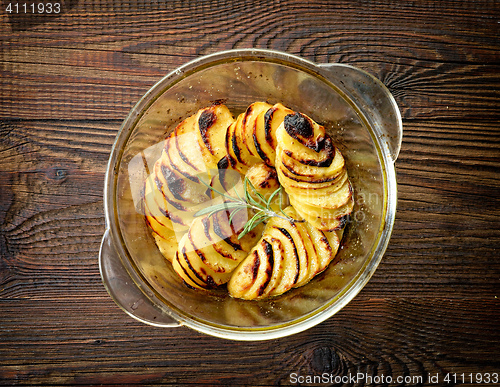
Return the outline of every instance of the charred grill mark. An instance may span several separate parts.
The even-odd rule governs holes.
[[[176,179],[168,184],[168,188],[170,192],[171,192],[175,199],[182,201],[183,201],[187,200],[181,195],[186,191],[186,183],[184,180],[180,179]]]
[[[160,165],[160,169],[161,173],[165,179],[167,183],[168,184],[173,181],[176,180],[176,177],[173,171],[169,168],[162,162]],[[161,189],[161,185],[157,188]]]
[[[297,112],[297,113],[286,115],[284,119],[284,127],[286,131],[290,136],[298,141],[302,144],[311,149],[318,152],[324,147],[324,137],[314,138],[314,129],[312,123],[309,118],[302,114]]]
[[[193,181],[194,182],[199,183],[199,180],[195,177],[183,171],[173,162],[169,152],[168,147],[165,147],[166,151],[165,152],[169,161],[170,166],[172,166],[172,168],[180,174]],[[166,165],[165,167],[162,161],[162,168],[167,168]]]
[[[258,186],[261,188],[269,188],[270,186],[270,182],[267,180],[265,180],[261,182]]]
[[[184,224],[181,218],[177,216],[173,215],[170,212],[166,214],[166,217],[172,221],[172,222],[177,224],[184,225]]]
[[[158,208],[161,214],[166,217],[166,218],[171,219],[171,216],[169,212],[165,209],[159,206]],[[157,220],[158,222],[158,219]]]
[[[246,110],[244,114],[243,119],[241,125],[242,129],[243,128],[246,126],[248,117],[252,114],[253,108],[253,107],[251,104]]]
[[[273,237],[271,237],[271,243],[277,243],[281,253],[283,253],[280,255],[283,255],[284,252],[283,247],[282,241],[280,239]]]
[[[241,155],[239,147],[238,147],[236,135],[233,135],[231,138],[231,144],[233,152],[240,163],[242,163]]]
[[[309,230],[307,230],[307,236],[311,242],[311,243],[315,256],[318,257],[320,253],[318,252],[316,244],[315,245],[313,238],[312,240],[311,234]]]
[[[242,250],[241,245],[237,243],[233,242],[233,241],[231,237],[227,237],[222,240],[225,242],[229,245],[236,251]]]
[[[204,282],[204,281],[194,269],[188,259],[187,256],[185,247],[183,247],[181,251],[182,257],[183,259],[190,271],[199,281],[196,281],[193,277],[180,262],[179,252],[176,252],[176,259],[178,260],[179,264],[179,265],[185,274],[192,282],[197,284],[201,287]]]
[[[230,260],[235,261],[236,259],[233,254],[228,253],[224,248],[220,246],[216,243],[215,242],[212,246],[215,251],[219,254],[225,258]]]
[[[211,288],[216,288],[217,286],[217,285],[213,279],[212,276],[208,275],[206,277],[206,282],[208,287]]]
[[[313,127],[309,120],[304,116],[297,112],[296,113],[287,115],[285,116],[284,121],[285,130],[294,138],[298,139],[297,136],[305,138],[309,138],[313,136],[314,132]]]
[[[349,218],[349,214],[348,214],[341,216],[339,219],[339,224],[336,228],[336,230],[339,230],[344,228],[348,222]]]
[[[323,150],[325,154],[325,161],[322,163],[326,163],[324,165],[320,165],[320,166],[329,167],[331,164],[334,158],[336,153],[336,149],[330,136],[329,135],[325,135],[324,146]]]
[[[181,218],[174,215],[162,208],[162,207],[158,206],[158,208],[162,215],[169,220],[174,223],[183,225],[183,222]],[[162,219],[157,216],[154,216],[148,206],[149,215],[147,214],[145,215],[154,218],[159,224],[163,226],[168,227],[162,220]]]
[[[194,249],[195,253],[199,256],[202,262],[207,265],[207,259],[204,253],[199,249]],[[219,273],[225,273],[225,269],[219,266],[218,266],[215,268],[211,266],[210,267],[214,272]],[[206,270],[202,267],[200,267],[200,271],[204,274],[207,279],[210,277],[211,278],[208,274],[207,276]],[[191,237],[190,238],[191,243],[193,243]]]
[[[148,227],[149,227],[156,233],[154,230],[154,228],[153,228],[149,219],[149,217],[147,214],[145,217],[145,221]]]
[[[169,205],[173,206],[176,209],[180,211],[187,211],[187,209],[183,206],[182,205],[171,200],[164,194],[163,194],[168,204]]]
[[[286,229],[279,227],[281,228],[276,228],[288,239],[289,239],[293,246],[294,250],[294,254],[296,261],[296,275],[294,279],[293,284],[297,283],[299,277],[300,269],[300,263],[297,250],[296,245],[292,237]]]
[[[215,150],[212,149],[211,144],[208,138],[208,129],[214,125],[217,121],[217,117],[212,108],[202,111],[198,120],[199,130],[203,141],[209,152],[213,155],[215,154]]]
[[[225,144],[227,153],[228,153],[226,157],[227,157],[228,166],[234,167],[236,164],[236,160],[229,153],[232,148],[232,133],[234,129],[234,123],[228,126],[226,133],[225,142]],[[221,161],[223,160],[222,158]]]
[[[219,223],[217,217],[213,217],[213,227],[215,234],[219,237],[234,249],[235,251],[242,250],[241,245],[237,244],[232,241],[231,236],[224,235],[221,228]]]
[[[199,267],[201,272],[205,278],[204,278],[196,271],[195,271],[190,262],[188,258],[187,259],[186,249],[187,248],[183,247],[181,252],[182,252],[184,259],[184,260],[188,266],[189,269],[201,282],[201,284],[199,282],[193,280],[193,278],[188,274],[184,268],[183,269],[186,274],[193,282],[197,283],[201,286],[203,286],[202,283],[203,284],[208,288],[213,288],[217,286],[213,279],[210,275],[208,275],[206,271],[203,267]]]
[[[236,223],[234,217],[230,224],[229,225],[230,228],[233,234],[236,234],[239,230],[236,229],[235,224]],[[231,210],[225,211],[228,221],[230,216],[232,212],[233,211],[237,211],[233,209],[231,212]]]
[[[237,162],[236,159],[235,159],[229,155],[227,156],[228,158],[229,164],[230,164],[232,168],[234,168]]]
[[[326,245],[329,252],[331,255],[333,252],[333,250],[325,235],[323,231],[321,231],[322,235],[322,237],[320,239],[322,243]]]
[[[210,221],[208,217],[205,217],[204,219],[203,217],[201,221],[203,226],[205,237],[206,235],[207,239],[211,241],[212,240],[210,234],[209,230],[210,226]]]
[[[213,107],[220,105],[224,105],[222,104],[226,103],[227,99],[217,99],[212,102],[212,106],[215,106]]]
[[[198,289],[194,287],[188,283],[184,280],[183,281],[184,285],[189,288],[195,290],[196,290]]]
[[[250,146],[250,141],[248,141],[248,138],[246,132],[249,131],[252,133],[252,141],[251,141],[255,146],[255,141],[253,138],[253,133],[255,133],[257,124],[257,117],[255,117],[254,121],[253,119],[253,124],[251,128],[247,128],[243,127],[242,136],[245,146],[247,150],[250,155],[255,156]]]
[[[312,174],[301,174],[295,171],[291,165],[287,164],[287,163],[285,160],[281,159],[281,164],[291,173],[296,176],[307,177],[314,177],[314,175]],[[294,177],[289,177],[292,178]]]
[[[333,161],[336,151],[333,145],[330,137],[326,137],[325,142],[324,140],[325,145],[323,149],[324,151],[324,158],[321,160],[315,160],[304,158],[295,157],[293,153],[288,150],[283,150],[286,155],[304,165],[319,167],[329,167]]]
[[[252,282],[255,282],[256,277],[257,277],[260,264],[260,258],[258,253],[256,249],[253,253],[254,257],[251,270],[252,274]]]
[[[271,165],[271,161],[263,151],[257,138],[256,132],[256,128],[254,128],[254,131],[252,135],[255,147],[257,152],[259,156],[266,164]]]
[[[338,174],[320,179],[312,179],[315,176],[311,174],[300,174],[293,170],[292,166],[287,165],[285,161],[281,159],[281,163],[286,169],[281,168],[281,172],[287,177],[295,181],[300,182],[304,182],[304,180],[297,177],[307,178],[311,178],[311,180],[305,181],[312,184],[321,183],[332,182],[337,178],[339,174]]]
[[[272,167],[270,165],[268,169],[267,167],[267,174],[264,179],[256,185],[260,188],[269,188],[273,185],[271,184],[274,183],[278,182],[278,178],[276,170]]]
[[[178,138],[180,137],[176,135],[175,138],[176,149],[177,149],[179,155],[183,162],[184,162],[196,171],[199,171],[197,167],[191,163],[187,157],[184,154],[180,148]]]
[[[154,179],[155,187],[156,185],[157,189],[161,191],[163,186],[163,184],[158,177],[159,176],[155,176]]]
[[[221,158],[217,164],[217,168],[222,171],[223,171],[229,168],[229,156],[227,155],[222,158]]]
[[[266,178],[266,179],[271,180],[279,181],[278,180],[278,178],[276,170],[277,169],[273,168],[274,167],[268,169],[268,174]]]
[[[259,288],[256,295],[260,296],[263,294],[271,279],[274,263],[274,255],[272,246],[268,241],[264,240],[262,242],[264,245],[264,252],[266,256],[266,261],[267,265],[266,270],[266,280]]]
[[[276,144],[274,144],[274,140],[272,136],[272,122],[273,116],[277,109],[277,108],[272,107],[274,108],[271,108],[266,112],[264,116],[264,120],[265,138],[268,144],[274,149],[276,146]]]
[[[153,200],[155,201],[156,206],[162,215],[173,222],[182,224],[182,220],[178,217],[173,216],[161,206],[157,203],[155,198],[153,196]],[[147,204],[145,198],[144,199],[142,203],[143,207],[143,212],[145,213],[146,217],[151,217],[153,218],[159,223],[163,226],[166,226],[158,216],[153,215],[153,213]],[[152,193],[150,193],[150,195],[155,195]],[[146,212],[146,207],[148,212],[147,214]],[[162,196],[164,197],[163,194],[162,192]]]
[[[203,263],[207,262],[206,261],[206,258],[204,254],[198,249],[193,250],[195,251],[200,258]]]
[[[319,161],[310,159],[295,157],[293,153],[294,152],[292,152],[288,150],[284,150],[284,152],[288,157],[292,158],[301,164],[310,166],[319,167],[327,167],[331,165],[332,161],[332,159],[328,159],[320,160]]]

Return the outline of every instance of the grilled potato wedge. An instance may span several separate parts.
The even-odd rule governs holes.
[[[279,181],[289,196],[290,203],[303,218],[322,231],[330,231],[342,229],[345,225],[348,216],[353,209],[353,190],[348,177],[344,159],[339,150],[332,145],[331,139],[324,128],[302,113],[295,113],[286,117],[277,130],[278,144],[276,152],[276,168]]]
[[[291,207],[287,207],[284,211],[287,215],[293,218],[296,222],[274,217],[270,219],[264,231],[261,239],[236,269],[228,283],[228,290],[231,296],[248,300],[280,295],[294,287],[303,286],[315,276],[326,268],[336,254],[339,247],[339,239],[336,233],[325,233],[313,227],[302,219],[298,213]]]
[[[262,160],[270,166],[274,166],[275,164],[277,140],[276,137],[276,130],[283,121],[285,116],[294,112],[292,110],[287,108],[280,103],[277,103],[265,112],[264,116],[264,120],[257,120],[253,132],[253,138],[256,150]]]
[[[229,222],[229,212],[220,211],[210,216],[206,216],[195,218],[186,234],[181,238],[174,262],[174,269],[184,281],[194,288],[209,288],[223,284],[229,280],[231,273],[245,257],[260,237],[263,228],[253,230],[242,238],[238,239],[234,229]]]
[[[348,215],[352,212],[354,205],[354,201],[351,197],[347,203],[336,209],[320,208],[316,206],[311,206],[302,202],[300,203],[296,202],[293,196],[290,199],[290,204],[296,208],[297,213],[301,215],[305,219],[314,227],[324,231],[329,231],[340,230],[344,228],[348,219]]]
[[[249,168],[255,164],[263,162],[258,152],[253,138],[253,134],[257,127],[264,129],[264,115],[272,106],[264,102],[255,102],[247,108],[247,110],[239,115],[234,123],[228,128],[226,136],[226,147],[231,167],[239,171],[240,173],[245,174]]]
[[[234,118],[228,108],[222,104],[216,104],[204,109],[200,109],[196,115],[195,131],[197,135],[202,155],[205,162],[206,169],[216,169],[219,161],[227,155],[225,143],[226,133],[229,126],[234,122]]]

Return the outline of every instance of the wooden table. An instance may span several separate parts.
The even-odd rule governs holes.
[[[262,1],[170,2],[65,0],[58,14],[33,15],[28,1],[28,14],[5,12],[9,2],[4,0],[0,14],[2,73],[0,99],[0,384],[66,384],[269,385],[308,384],[307,376],[329,376],[328,384],[359,386],[394,378],[391,385],[442,385],[475,384],[480,379],[494,381],[500,371],[500,222],[500,97],[500,4],[495,1]],[[392,239],[383,260],[371,281],[347,307],[325,322],[303,333],[273,341],[241,343],[212,338],[185,328],[163,329],[140,324],[126,315],[111,300],[101,282],[98,267],[98,251],[104,229],[103,198],[104,173],[112,143],[127,112],[157,80],[180,65],[203,54],[243,47],[269,48],[292,53],[314,61],[349,63],[374,74],[388,86],[400,107],[405,129],[401,153],[396,165],[399,188],[398,210]],[[357,373],[380,379],[353,380]]]

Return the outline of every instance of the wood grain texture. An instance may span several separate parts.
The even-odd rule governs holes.
[[[499,303],[500,249],[500,92],[500,8],[497,1],[433,1],[405,2],[387,0],[337,1],[173,1],[169,2],[65,0],[60,16],[0,15],[0,385],[34,384],[85,385],[195,385],[260,386],[293,384],[289,374],[345,376],[358,373],[416,377],[410,381],[389,384],[403,386],[431,385],[427,375],[438,375],[442,386],[447,373],[500,372]],[[317,62],[351,63],[375,75],[389,87],[402,111],[405,134],[396,169],[398,180],[398,210],[391,243],[375,275],[354,301],[333,317],[310,330],[285,339],[251,343],[232,342],[206,336],[182,327],[169,330],[146,326],[131,319],[112,302],[101,283],[97,261],[99,246],[105,228],[102,196],[107,159],[120,124],[136,101],[163,75],[199,55],[241,47],[271,48],[295,54]],[[324,385],[370,386],[374,383],[324,383]]]
[[[133,104],[161,77],[181,64],[200,55],[231,48],[254,47],[271,48],[297,54],[315,61],[349,63],[370,71],[387,85],[396,97],[405,118],[427,117],[438,118],[495,118],[499,101],[495,86],[499,80],[498,31],[498,7],[495,1],[435,3],[430,1],[402,5],[397,2],[339,2],[259,1],[244,3],[220,1],[209,6],[193,2],[171,3],[164,9],[140,2],[110,3],[106,6],[81,0],[76,6],[57,19],[49,19],[46,23],[8,34],[1,39],[4,86],[2,117],[28,118],[35,114],[42,118],[109,119],[122,119]]]
[[[498,368],[497,350],[489,344],[500,340],[496,321],[492,321],[490,310],[497,301],[449,301],[432,299],[362,300],[357,299],[335,316],[319,326],[290,338],[279,339],[266,342],[248,343],[224,341],[192,332],[183,327],[167,330],[144,326],[131,320],[122,313],[102,293],[102,296],[44,301],[36,304],[24,299],[1,306],[9,317],[3,319],[1,356],[5,360],[0,375],[3,381],[43,383],[49,380],[59,384],[107,384],[228,385],[262,386],[279,385],[291,385],[290,374],[347,376],[351,374],[364,373],[373,376],[406,376],[427,378],[429,374],[439,374],[441,381],[448,372],[496,372]],[[24,318],[20,321],[14,316],[19,307],[24,309]],[[65,321],[60,321],[60,310],[66,311]],[[102,318],[98,321],[94,319],[96,313]],[[15,354],[14,348],[22,351]]]

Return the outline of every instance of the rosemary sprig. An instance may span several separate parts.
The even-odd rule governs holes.
[[[229,224],[233,221],[235,215],[243,209],[252,209],[255,213],[245,224],[242,230],[238,235],[238,239],[240,239],[259,225],[264,222],[273,217],[277,217],[292,222],[298,222],[284,213],[282,206],[283,202],[281,186],[272,193],[268,199],[258,192],[249,179],[246,176],[243,183],[244,193],[243,197],[234,189],[236,197],[227,194],[227,192],[222,192],[212,186],[202,179],[198,179],[213,191],[223,197],[224,201],[202,209],[198,211],[193,215],[196,217],[206,215],[211,216],[220,211],[233,210],[229,217]],[[280,195],[279,206],[281,215],[271,209],[273,201],[277,195]]]

